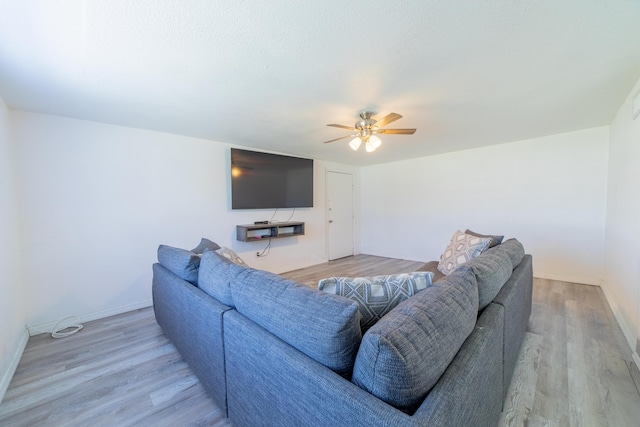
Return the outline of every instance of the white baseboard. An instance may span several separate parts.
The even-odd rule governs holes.
[[[563,275],[551,274],[540,272],[534,272],[534,277],[551,280],[554,280],[572,283],[583,284],[597,286],[602,286],[603,280],[600,278],[577,276]]]
[[[611,309],[618,324],[623,333],[628,345],[632,352],[632,356],[635,363],[640,371],[640,358],[636,350],[636,338],[631,331],[631,330],[621,315],[618,305],[610,294],[606,286],[601,286],[602,289],[608,304]]]
[[[0,401],[1,403],[13,377],[26,347],[29,338],[29,334],[26,328],[23,332],[13,353],[10,364],[3,374],[0,380]]]
[[[104,310],[78,315],[79,320],[77,322],[82,323],[104,318],[115,315],[135,310],[152,306],[153,302],[149,299],[138,302]],[[48,333],[60,320],[56,320],[33,325],[27,325],[28,331],[31,336],[43,333]]]

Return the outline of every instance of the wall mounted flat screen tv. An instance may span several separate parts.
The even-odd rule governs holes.
[[[313,207],[313,159],[308,159],[231,148],[231,199],[232,209],[304,208]]]

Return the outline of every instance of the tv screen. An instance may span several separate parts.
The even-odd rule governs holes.
[[[313,160],[237,149],[231,148],[231,193],[232,209],[304,208],[313,206]]]

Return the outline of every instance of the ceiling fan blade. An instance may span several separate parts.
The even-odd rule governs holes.
[[[403,116],[400,115],[395,113],[391,113],[381,119],[376,121],[375,126],[380,127],[378,128],[383,127],[390,123],[391,123],[403,117]]]
[[[336,124],[327,124],[327,126],[335,127],[339,128],[346,129],[353,131],[357,129],[353,128],[355,127],[342,125]]]
[[[392,134],[397,134],[410,135],[415,133],[417,129],[380,129],[376,131],[377,133]]]
[[[345,136],[338,138],[326,141],[323,142],[325,143],[329,143],[340,140],[352,137],[354,137],[354,135],[348,135],[346,136]]]

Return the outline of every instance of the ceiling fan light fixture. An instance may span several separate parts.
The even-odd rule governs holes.
[[[371,152],[375,151],[377,147],[374,144],[371,140],[368,140],[365,144],[366,153],[367,152]]]
[[[372,135],[369,139],[369,143],[372,145],[373,149],[372,151],[378,148],[381,144],[381,140],[376,135]]]
[[[355,151],[357,151],[360,146],[362,142],[361,138],[359,137],[355,137],[349,144],[349,146]]]

